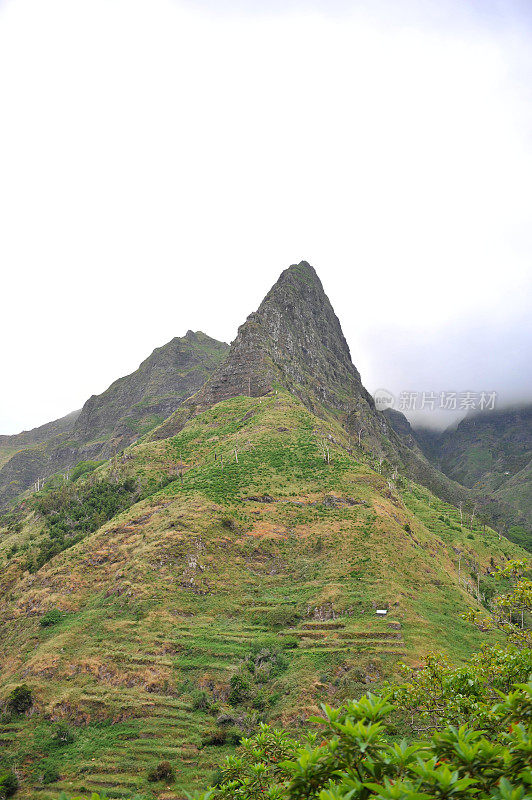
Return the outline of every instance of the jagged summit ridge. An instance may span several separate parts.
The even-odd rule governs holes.
[[[267,394],[277,385],[283,386],[301,399],[309,409],[318,414],[327,409],[347,413],[355,409],[357,398],[372,408],[372,399],[362,385],[359,373],[352,362],[349,349],[337,317],[314,268],[305,260],[284,270],[257,310],[248,316],[233,342],[227,359],[215,372],[202,389],[185,404],[196,412],[210,407],[220,401],[241,395],[261,396]],[[157,436],[169,436],[174,426],[171,420],[158,431]]]
[[[385,415],[376,410],[373,399],[362,384],[360,374],[352,362],[350,352],[340,324],[315,269],[305,260],[284,270],[256,311],[248,316],[231,345],[227,359],[218,367],[200,390],[183,403],[178,410],[150,434],[151,439],[164,439],[177,434],[191,418],[218,403],[241,395],[264,396],[281,386],[300,399],[313,414],[324,419],[335,417],[352,437],[377,457],[387,458],[395,466],[403,465],[410,476],[429,486],[439,494],[453,500],[462,498],[462,489],[450,481],[428,463],[414,439],[404,441],[395,431]]]

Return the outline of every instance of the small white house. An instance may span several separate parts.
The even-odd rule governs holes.
[[[376,612],[377,616],[378,615],[384,616],[387,615],[388,611],[387,609],[377,609]]]

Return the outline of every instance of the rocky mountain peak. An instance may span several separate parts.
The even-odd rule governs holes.
[[[344,363],[344,367],[350,372],[354,371],[348,346],[343,334],[340,323],[324,290],[318,275],[313,267],[305,260],[285,270],[263,300],[255,316],[268,328],[273,344],[289,347],[300,346],[299,356],[307,362],[310,349],[316,357],[320,350],[328,350],[328,361],[331,356]]]
[[[337,317],[314,268],[306,260],[286,268],[264,298],[257,310],[248,316],[231,345],[228,357],[196,394],[187,401],[176,419],[171,418],[154,435],[163,437],[168,436],[183,424],[186,416],[210,407],[216,403],[240,395],[263,396],[278,387],[283,387],[301,399],[310,410],[322,416],[329,411],[346,416],[362,405],[365,413],[374,414],[373,401],[362,385],[359,373],[352,362],[349,349]]]
[[[348,346],[337,318],[315,270],[308,262],[303,261],[284,270],[255,312],[251,314],[239,329],[226,360],[190,402],[201,408],[207,408],[219,401],[243,394],[262,396],[280,384],[301,398],[310,409],[317,411],[323,406],[347,411],[352,397],[361,392],[368,398],[356,369],[352,364]]]

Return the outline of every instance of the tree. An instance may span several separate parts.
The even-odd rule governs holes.
[[[244,742],[239,756],[227,758],[217,777],[216,784],[197,800],[256,800],[260,798],[302,800],[429,800],[435,798],[458,800],[532,800],[532,775],[530,755],[532,751],[532,682],[518,685],[491,708],[492,732],[489,739],[472,725],[446,725],[427,741],[391,742],[386,722],[393,709],[389,696],[379,697],[369,693],[357,701],[351,701],[338,710],[322,705],[323,716],[312,720],[325,730],[318,747],[315,739],[302,748],[285,733],[263,726],[259,734]]]
[[[19,784],[16,774],[12,770],[5,772],[0,772],[0,800],[11,797],[17,791]]]
[[[8,711],[15,714],[22,714],[29,710],[33,703],[33,698],[31,690],[25,683],[14,688],[8,697],[7,704]]]
[[[532,609],[532,582],[526,576],[530,569],[531,563],[529,559],[509,560],[503,567],[498,567],[495,573],[498,579],[509,579],[514,581],[510,591],[494,597],[492,601],[493,614],[488,616],[477,609],[470,608],[462,617],[471,621],[483,630],[498,628],[503,631],[509,640],[518,646],[528,648],[532,647],[532,632],[525,627],[525,612],[531,613]],[[516,613],[520,624],[514,624],[513,618]]]

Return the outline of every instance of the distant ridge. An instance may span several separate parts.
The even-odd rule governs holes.
[[[80,461],[105,459],[122,450],[161,422],[179,406],[181,402],[198,389],[228,353],[228,345],[199,332],[188,331],[184,337],[176,337],[165,345],[154,350],[133,373],[117,380],[101,394],[90,397],[81,410],[29,432],[0,438],[0,507],[31,487],[39,479],[45,479],[57,472],[65,471]]]
[[[532,544],[532,433],[532,404],[480,412],[470,414],[458,424],[440,433],[416,429],[414,436],[426,455],[449,477],[472,489],[477,493],[491,498],[489,505],[490,518],[518,542],[530,549]],[[528,530],[528,536],[526,540],[519,531],[508,532],[512,521]]]

